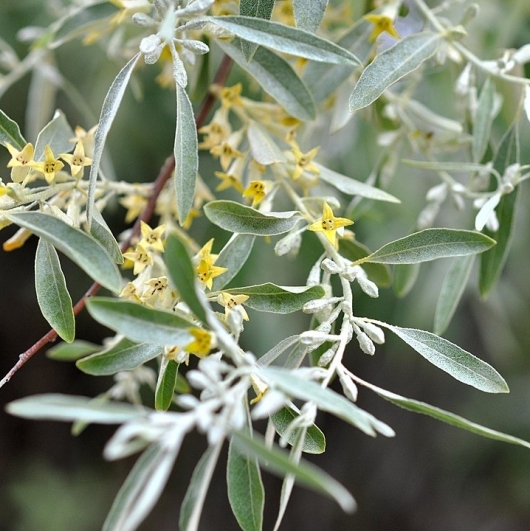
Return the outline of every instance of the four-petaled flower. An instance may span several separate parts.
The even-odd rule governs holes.
[[[40,162],[35,162],[31,164],[31,167],[37,171],[43,174],[49,185],[54,181],[56,173],[61,170],[65,166],[62,162],[56,159],[50,146],[46,144],[45,149],[45,160]]]
[[[252,198],[252,207],[257,206],[264,198],[267,195],[268,181],[257,180],[255,181],[251,181],[248,186],[243,193],[243,197],[248,197]]]
[[[164,234],[166,228],[165,224],[159,226],[154,229],[151,228],[148,224],[141,220],[141,232],[142,238],[140,244],[146,249],[152,249],[160,252],[164,252],[164,244],[162,238]]]
[[[152,255],[146,250],[144,246],[139,243],[134,251],[130,251],[123,253],[123,257],[128,260],[134,263],[134,267],[133,271],[134,275],[138,275],[140,273],[148,266],[154,263]]]
[[[215,340],[214,335],[207,331],[197,327],[194,327],[187,330],[195,339],[187,345],[184,349],[187,353],[193,354],[200,358],[203,358],[209,354],[211,350],[215,345]]]
[[[59,157],[66,161],[70,165],[71,169],[71,173],[74,178],[83,178],[83,170],[85,166],[90,166],[92,163],[92,159],[85,156],[85,151],[83,142],[79,140],[76,144],[73,154],[66,153],[64,154],[60,154]]]
[[[336,234],[338,230],[340,236],[342,232],[341,229],[346,226],[353,224],[353,221],[346,218],[337,218],[335,217],[331,208],[326,202],[324,202],[323,209],[323,213],[321,218],[307,227],[310,230],[316,232],[322,232],[330,243],[336,248]]]
[[[318,152],[319,146],[312,149],[306,153],[302,153],[297,145],[292,145],[292,152],[294,156],[296,164],[294,171],[292,176],[293,180],[297,180],[303,173],[305,170],[316,175],[320,175],[320,170],[316,164],[312,161]]]
[[[227,173],[216,171],[214,173],[217,178],[221,179],[220,184],[216,187],[216,191],[220,191],[225,190],[232,187],[240,193],[243,193],[243,186],[240,179],[237,176],[230,173]]]
[[[217,255],[212,255],[211,250],[213,243],[213,239],[210,239],[198,253],[198,264],[195,270],[197,277],[201,283],[205,284],[208,289],[212,289],[213,279],[227,271],[227,268],[219,267],[214,265]]]
[[[397,39],[401,38],[394,25],[393,19],[387,15],[381,14],[369,14],[364,17],[366,20],[374,25],[374,27],[368,41],[372,42],[376,40],[378,36],[384,32]]]
[[[210,153],[215,157],[219,157],[222,169],[226,171],[230,165],[233,159],[237,157],[243,157],[243,154],[229,143],[228,141],[224,141],[220,144],[215,146],[210,149]]]
[[[237,307],[242,316],[243,320],[248,321],[249,319],[248,315],[242,304],[249,299],[249,295],[239,294],[232,294],[225,292],[223,292],[218,295],[217,302],[225,308],[225,320],[228,316],[229,312],[233,310]]]
[[[30,143],[26,144],[21,151],[18,150],[8,142],[5,142],[5,146],[11,154],[11,158],[7,165],[8,168],[12,168],[11,173],[12,182],[22,183],[27,176],[31,166],[35,163],[33,159],[34,153],[34,146]]]

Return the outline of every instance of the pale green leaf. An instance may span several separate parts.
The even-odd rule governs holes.
[[[431,32],[423,32],[410,35],[400,40],[392,47],[378,55],[364,70],[351,95],[349,104],[350,112],[354,112],[371,104],[389,87],[403,77],[416,69],[435,53],[441,40],[441,36]]]
[[[293,7],[295,22],[297,27],[314,33],[318,28],[323,19],[328,2],[328,0],[293,0]]]
[[[491,129],[494,117],[493,112],[495,96],[495,89],[490,77],[487,77],[484,83],[478,100],[474,118],[472,148],[473,161],[480,163],[486,151],[491,134]]]
[[[270,385],[282,391],[287,395],[301,400],[315,403],[320,410],[328,412],[356,427],[368,435],[375,436],[377,432],[389,437],[394,436],[394,432],[391,428],[351,402],[343,396],[328,388],[324,388],[315,382],[297,376],[294,372],[275,367],[269,367],[263,370],[263,376]]]
[[[440,335],[444,333],[452,318],[464,291],[475,259],[474,254],[462,257],[457,257],[453,262],[444,280],[436,307],[434,321],[434,333]]]
[[[371,262],[390,264],[410,264],[419,263],[441,258],[481,253],[495,245],[495,241],[481,233],[473,231],[450,229],[426,229],[389,243],[365,258],[358,260],[358,263]]]
[[[62,342],[47,350],[46,355],[49,358],[58,361],[75,361],[81,358],[89,355],[100,350],[102,346],[82,340],[75,340],[71,343],[66,343]]]
[[[171,312],[149,308],[140,304],[123,299],[117,299],[101,297],[94,297],[87,300],[87,309],[95,320],[134,341],[165,345],[185,346],[193,340],[193,336],[187,331],[193,324]]]
[[[179,365],[176,361],[163,356],[160,366],[158,378],[155,391],[155,409],[158,411],[167,411],[171,405],[173,398],[178,372]]]
[[[254,17],[270,20],[274,6],[275,0],[240,0],[240,9],[239,14],[243,16]],[[248,62],[251,60],[258,46],[257,44],[246,41],[241,41],[241,48]]]
[[[241,451],[252,457],[256,457],[263,467],[272,472],[283,477],[292,473],[298,483],[333,498],[346,512],[353,512],[356,507],[355,501],[351,495],[343,486],[322,470],[306,461],[295,463],[291,460],[288,453],[276,447],[268,448],[262,436],[256,433],[251,437],[241,432],[233,433],[233,442]]]
[[[15,416],[37,420],[49,420],[73,422],[80,421],[103,424],[119,424],[147,415],[144,408],[123,403],[111,402],[94,402],[92,398],[59,394],[35,394],[9,403],[6,407],[6,411]]]
[[[449,341],[430,332],[408,328],[403,328],[383,323],[377,323],[387,328],[394,333],[431,363],[452,376],[459,381],[485,392],[494,393],[500,393],[509,392],[508,386],[500,374],[490,365]]]
[[[138,459],[121,488],[113,503],[110,511],[104,523],[102,531],[135,531],[149,513],[159,498],[164,488],[175,461],[178,449],[169,445],[151,444]]]
[[[60,219],[44,213],[33,211],[5,214],[12,222],[31,231],[36,235],[46,240],[72,260],[94,280],[111,291],[120,292],[122,288],[122,278],[116,265],[103,247],[93,237],[82,231],[67,224]]]
[[[247,62],[241,50],[240,42],[237,38],[230,42],[222,40],[216,41],[220,48],[228,55],[242,68],[248,72],[261,87],[285,109],[288,114],[302,121],[309,121],[315,118],[316,112],[312,97],[307,88],[287,61],[273,52],[265,48],[258,48],[254,54],[252,60]]]
[[[171,281],[178,292],[181,298],[188,306],[198,319],[204,323],[207,321],[205,309],[199,298],[197,286],[196,274],[187,250],[182,241],[174,234],[170,234],[166,241],[166,249],[164,255],[164,259]]]
[[[273,347],[259,358],[258,362],[260,366],[265,367],[269,365],[274,361],[284,352],[289,348],[298,343],[299,339],[299,335],[292,335],[282,340]]]
[[[292,287],[278,286],[272,283],[265,283],[265,284],[227,289],[226,291],[234,295],[241,294],[248,295],[249,299],[243,303],[250,308],[260,311],[283,314],[291,313],[300,310],[304,304],[312,300],[320,298],[324,296],[325,292],[321,286],[304,287]]]
[[[329,169],[319,164],[317,164],[320,171],[320,178],[340,191],[348,195],[359,196],[370,199],[395,203],[400,203],[401,201],[397,198],[382,190]]]
[[[241,269],[250,255],[255,239],[255,235],[241,234],[234,233],[219,254],[214,265],[228,269],[226,272],[213,279],[212,291],[218,291],[224,288],[236,275]]]
[[[24,138],[21,134],[19,126],[16,122],[11,119],[0,109],[0,142],[3,143],[8,142],[14,147],[19,150],[22,150],[26,144],[26,140]]]
[[[326,447],[326,440],[322,431],[314,424],[307,428],[302,446],[302,451],[311,454],[320,454],[324,452]],[[273,424],[278,434],[282,437],[289,425],[300,414],[289,407],[284,407],[270,417]],[[301,429],[297,428],[289,433],[287,440],[293,446]]]
[[[356,379],[361,384],[372,390],[383,398],[401,407],[410,411],[430,416],[438,420],[458,428],[463,429],[484,437],[512,444],[523,446],[530,449],[530,442],[518,438],[480,425],[452,413],[419,401],[413,399],[409,399],[366,382]]]
[[[204,206],[204,211],[206,216],[211,222],[225,230],[235,233],[248,234],[260,236],[269,236],[281,234],[290,231],[300,218],[298,212],[264,213],[252,208],[233,201],[223,200],[219,200],[210,202]]]
[[[34,160],[44,160],[45,146],[49,145],[57,159],[59,154],[71,151],[74,145],[70,140],[75,136],[73,131],[67,121],[63,111],[57,110],[52,119],[42,130],[38,136],[35,145]]]
[[[255,458],[247,456],[246,452],[241,452],[231,439],[228,452],[227,473],[227,480],[228,496],[232,510],[237,521],[243,531],[261,531],[263,522],[263,512],[265,496],[260,470]]]
[[[429,161],[404,159],[400,162],[414,167],[436,171],[444,171],[458,173],[487,172],[491,172],[487,165],[460,161],[457,162],[453,161]]]
[[[92,213],[94,206],[96,187],[103,151],[107,137],[120,105],[127,86],[135,66],[142,54],[138,53],[129,60],[129,61],[120,71],[108,91],[102,106],[98,127],[94,136],[94,149],[90,171],[87,204],[87,221],[90,227],[92,221]]]
[[[116,343],[102,350],[100,349],[96,352],[91,352],[90,355],[81,359],[76,362],[76,366],[85,373],[97,376],[113,375],[121,371],[131,371],[163,353],[164,348],[160,345],[152,343],[136,343],[125,338],[122,338]]]
[[[92,212],[93,214],[93,222],[90,229],[91,234],[107,251],[116,264],[121,264],[124,262],[124,258],[118,243],[112,232],[108,226],[105,220],[97,208],[94,208]]]
[[[75,320],[71,298],[67,288],[65,279],[57,253],[54,247],[44,239],[39,239],[35,261],[35,284],[38,303],[43,316],[62,339],[67,342],[73,342],[75,335]]]
[[[359,60],[352,54],[346,50],[323,38],[317,36],[309,32],[279,23],[258,18],[239,16],[223,16],[221,17],[208,17],[209,21],[225,29],[240,38],[269,48],[278,52],[286,53],[311,60],[323,62],[356,65],[360,64]]]
[[[247,129],[247,135],[251,150],[252,158],[259,163],[265,165],[269,165],[278,162],[285,162],[285,158],[280,148],[276,142],[266,130],[258,122],[251,120]]]
[[[421,266],[421,263],[414,263],[410,264],[406,263],[404,264],[398,264],[394,267],[393,276],[392,288],[397,297],[404,298],[412,290],[418,278]]]
[[[174,146],[175,166],[175,180],[177,203],[177,207],[180,225],[184,224],[193,206],[198,166],[198,148],[196,124],[191,103],[185,89],[176,83],[177,108],[176,131]]]

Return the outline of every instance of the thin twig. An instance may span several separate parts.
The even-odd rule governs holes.
[[[130,245],[132,240],[140,234],[141,221],[148,222],[152,217],[159,195],[172,175],[175,167],[175,160],[173,155],[166,160],[154,183],[151,195],[147,204],[137,219],[129,236],[120,246],[123,253]],[[17,362],[0,382],[0,388],[10,381],[13,376],[21,367],[47,344],[57,340],[58,334],[52,329],[43,336],[20,356]],[[197,128],[203,125],[216,100],[216,96],[209,91],[200,106],[195,119]],[[224,56],[212,83],[223,86],[229,74],[232,61],[228,56]],[[80,300],[75,304],[73,311],[76,316],[84,309],[87,299],[98,292],[101,287],[96,281],[90,287]]]

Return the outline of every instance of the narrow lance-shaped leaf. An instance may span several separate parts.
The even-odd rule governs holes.
[[[241,50],[239,38],[230,42],[221,40],[216,41],[220,48],[236,62],[239,66],[245,70],[260,84],[262,88],[284,108],[288,114],[302,121],[313,120],[317,116],[312,96],[305,85],[287,61],[273,52],[265,48],[258,48],[254,54],[252,60],[247,62]]]
[[[247,129],[247,135],[250,146],[253,159],[259,163],[265,165],[269,165],[278,162],[285,162],[285,158],[280,148],[276,142],[267,131],[267,130],[254,120],[251,120]]]
[[[96,352],[100,350],[102,346],[83,340],[75,340],[71,343],[62,342],[47,350],[45,355],[49,358],[58,361],[67,361],[72,362]]]
[[[300,310],[304,304],[312,300],[320,298],[324,296],[325,292],[321,286],[304,287],[281,287],[271,283],[264,283],[266,284],[227,289],[229,293],[234,295],[241,294],[248,295],[249,299],[244,304],[249,307],[258,311],[262,311],[274,313],[285,314]]]
[[[16,224],[29,230],[38,236],[47,240],[74,262],[94,280],[111,291],[118,292],[122,290],[122,278],[116,265],[103,247],[93,237],[82,231],[67,224],[55,216],[33,211],[6,214],[6,216]]]
[[[421,266],[420,262],[410,264],[397,264],[394,268],[392,286],[393,290],[397,297],[405,297],[413,288],[418,278]]]
[[[69,152],[73,146],[71,139],[75,135],[67,121],[63,111],[57,110],[52,119],[42,130],[39,134],[36,141],[34,155],[34,160],[40,160],[44,158],[46,144],[50,147],[56,157],[60,153]]]
[[[274,6],[275,0],[241,0],[239,14],[242,16],[255,17],[270,20]],[[241,41],[241,48],[245,56],[247,61],[251,60],[258,46],[257,44],[246,41]]]
[[[233,201],[223,200],[219,200],[210,202],[204,206],[204,211],[206,216],[211,222],[225,230],[235,233],[248,234],[259,236],[269,236],[281,234],[287,232],[292,229],[299,219],[299,212],[264,213],[252,208]]]
[[[92,317],[102,324],[124,335],[134,341],[152,343],[164,345],[186,346],[194,337],[187,331],[194,324],[170,312],[148,308],[142,305],[126,300],[101,297],[95,297],[87,300],[87,308]]]
[[[96,207],[93,210],[93,222],[90,230],[92,235],[107,251],[113,260],[118,264],[122,264],[124,260],[121,250],[117,241],[102,215]]]
[[[482,297],[487,297],[497,282],[507,258],[515,223],[515,215],[520,189],[518,185],[512,193],[503,195],[496,210],[497,217],[499,221],[499,230],[494,233],[487,228],[483,231],[496,239],[497,245],[492,249],[481,255],[479,286]],[[494,162],[494,167],[502,176],[509,165],[519,162],[519,142],[518,127],[515,123],[504,136],[498,149]]]
[[[177,108],[176,131],[174,147],[175,165],[175,182],[179,222],[182,226],[187,218],[193,206],[193,204],[198,167],[198,150],[197,133],[193,110],[191,103],[185,89],[177,83],[176,86]]]
[[[166,264],[171,281],[177,290],[181,298],[188,306],[195,315],[204,323],[206,322],[205,308],[199,299],[196,283],[196,275],[188,253],[184,244],[176,235],[170,234],[166,242],[166,250],[164,254],[164,260]]]
[[[76,366],[85,373],[97,376],[113,375],[121,371],[131,371],[163,353],[163,346],[152,343],[136,343],[123,337],[118,343],[114,344],[108,348],[96,352],[92,352],[86,357],[77,361]]]
[[[297,27],[314,33],[318,28],[324,16],[326,8],[328,4],[328,0],[293,0],[293,7],[295,22]]]
[[[325,39],[303,30],[295,28],[279,23],[252,17],[234,16],[224,16],[220,17],[208,17],[209,21],[225,29],[240,38],[272,49],[279,52],[285,53],[312,60],[324,62],[356,65],[360,64],[359,60],[348,51]]]
[[[356,507],[355,501],[349,492],[339,483],[326,473],[310,463],[303,461],[299,463],[294,463],[286,452],[276,447],[270,448],[265,444],[263,437],[255,433],[252,438],[242,433],[233,433],[233,442],[242,452],[246,452],[250,456],[255,456],[262,465],[272,472],[283,477],[292,473],[298,483],[331,497],[347,512],[353,512]]]
[[[35,284],[38,303],[43,315],[50,325],[62,339],[68,342],[72,342],[75,336],[75,321],[71,298],[67,288],[65,279],[57,253],[54,247],[45,240],[40,239],[37,248],[35,262]]]
[[[417,68],[435,53],[441,40],[440,35],[428,31],[410,35],[400,40],[392,47],[378,55],[364,70],[351,95],[349,104],[350,112],[354,112],[371,104],[388,88],[394,83]]]
[[[390,264],[410,264],[419,263],[441,258],[481,253],[495,245],[495,241],[481,233],[473,231],[449,229],[426,229],[389,243],[368,256],[357,261],[357,263],[372,262]]]
[[[13,146],[19,150],[23,149],[26,143],[25,139],[21,134],[20,129],[18,125],[15,121],[11,119],[0,109],[0,142],[2,143],[9,142]]]
[[[434,333],[440,335],[445,331],[452,318],[464,291],[475,259],[474,255],[467,255],[469,256],[459,257],[454,260],[444,280],[436,307],[434,321]]]
[[[103,151],[107,137],[122,100],[125,90],[138,60],[141,54],[137,53],[120,71],[110,87],[103,103],[98,126],[94,138],[95,142],[89,179],[88,195],[87,200],[87,221],[89,226],[91,226],[92,220],[92,213],[94,205],[96,187]]]
[[[173,398],[178,372],[179,365],[176,361],[163,356],[160,367],[155,393],[155,409],[158,411],[167,411],[171,405]]]
[[[484,155],[486,151],[491,134],[491,129],[494,117],[493,114],[495,91],[494,86],[489,76],[484,83],[479,97],[474,119],[472,146],[473,161],[479,163]]]
[[[236,275],[241,269],[250,255],[255,239],[255,235],[242,234],[234,233],[230,239],[220,252],[215,263],[216,266],[225,268],[228,270],[213,280],[212,290],[217,291],[223,289]]]
[[[378,322],[380,326],[386,327],[394,333],[431,363],[460,381],[485,392],[494,393],[501,393],[509,391],[507,384],[500,374],[490,365],[449,341],[434,334],[426,331],[408,328],[403,328]]]
[[[530,442],[521,439],[480,425],[452,413],[419,401],[401,396],[392,392],[383,389],[362,380],[354,376],[355,380],[362,385],[372,390],[383,398],[401,407],[410,411],[430,416],[438,420],[458,428],[463,429],[484,437],[512,444],[523,446],[530,449]]]

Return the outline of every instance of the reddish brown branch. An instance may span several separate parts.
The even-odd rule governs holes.
[[[129,236],[121,245],[122,252],[126,250],[130,245],[132,240],[140,234],[141,221],[148,222],[152,216],[159,196],[167,182],[172,176],[175,166],[175,161],[174,156],[170,156],[161,169],[153,185],[153,189],[151,195],[147,204],[137,219]],[[59,335],[52,329],[43,336],[32,346],[19,356],[19,360],[17,362],[0,382],[0,388],[4,385],[9,382],[12,377],[21,367],[47,344],[55,341]],[[203,125],[215,102],[215,95],[209,92],[203,100],[195,118],[197,129]],[[232,62],[228,56],[224,56],[214,79],[214,83],[218,85],[224,85],[229,73]],[[73,309],[74,315],[78,315],[84,308],[86,304],[86,300],[97,293],[101,287],[98,283],[93,283],[84,295],[75,305]]]

